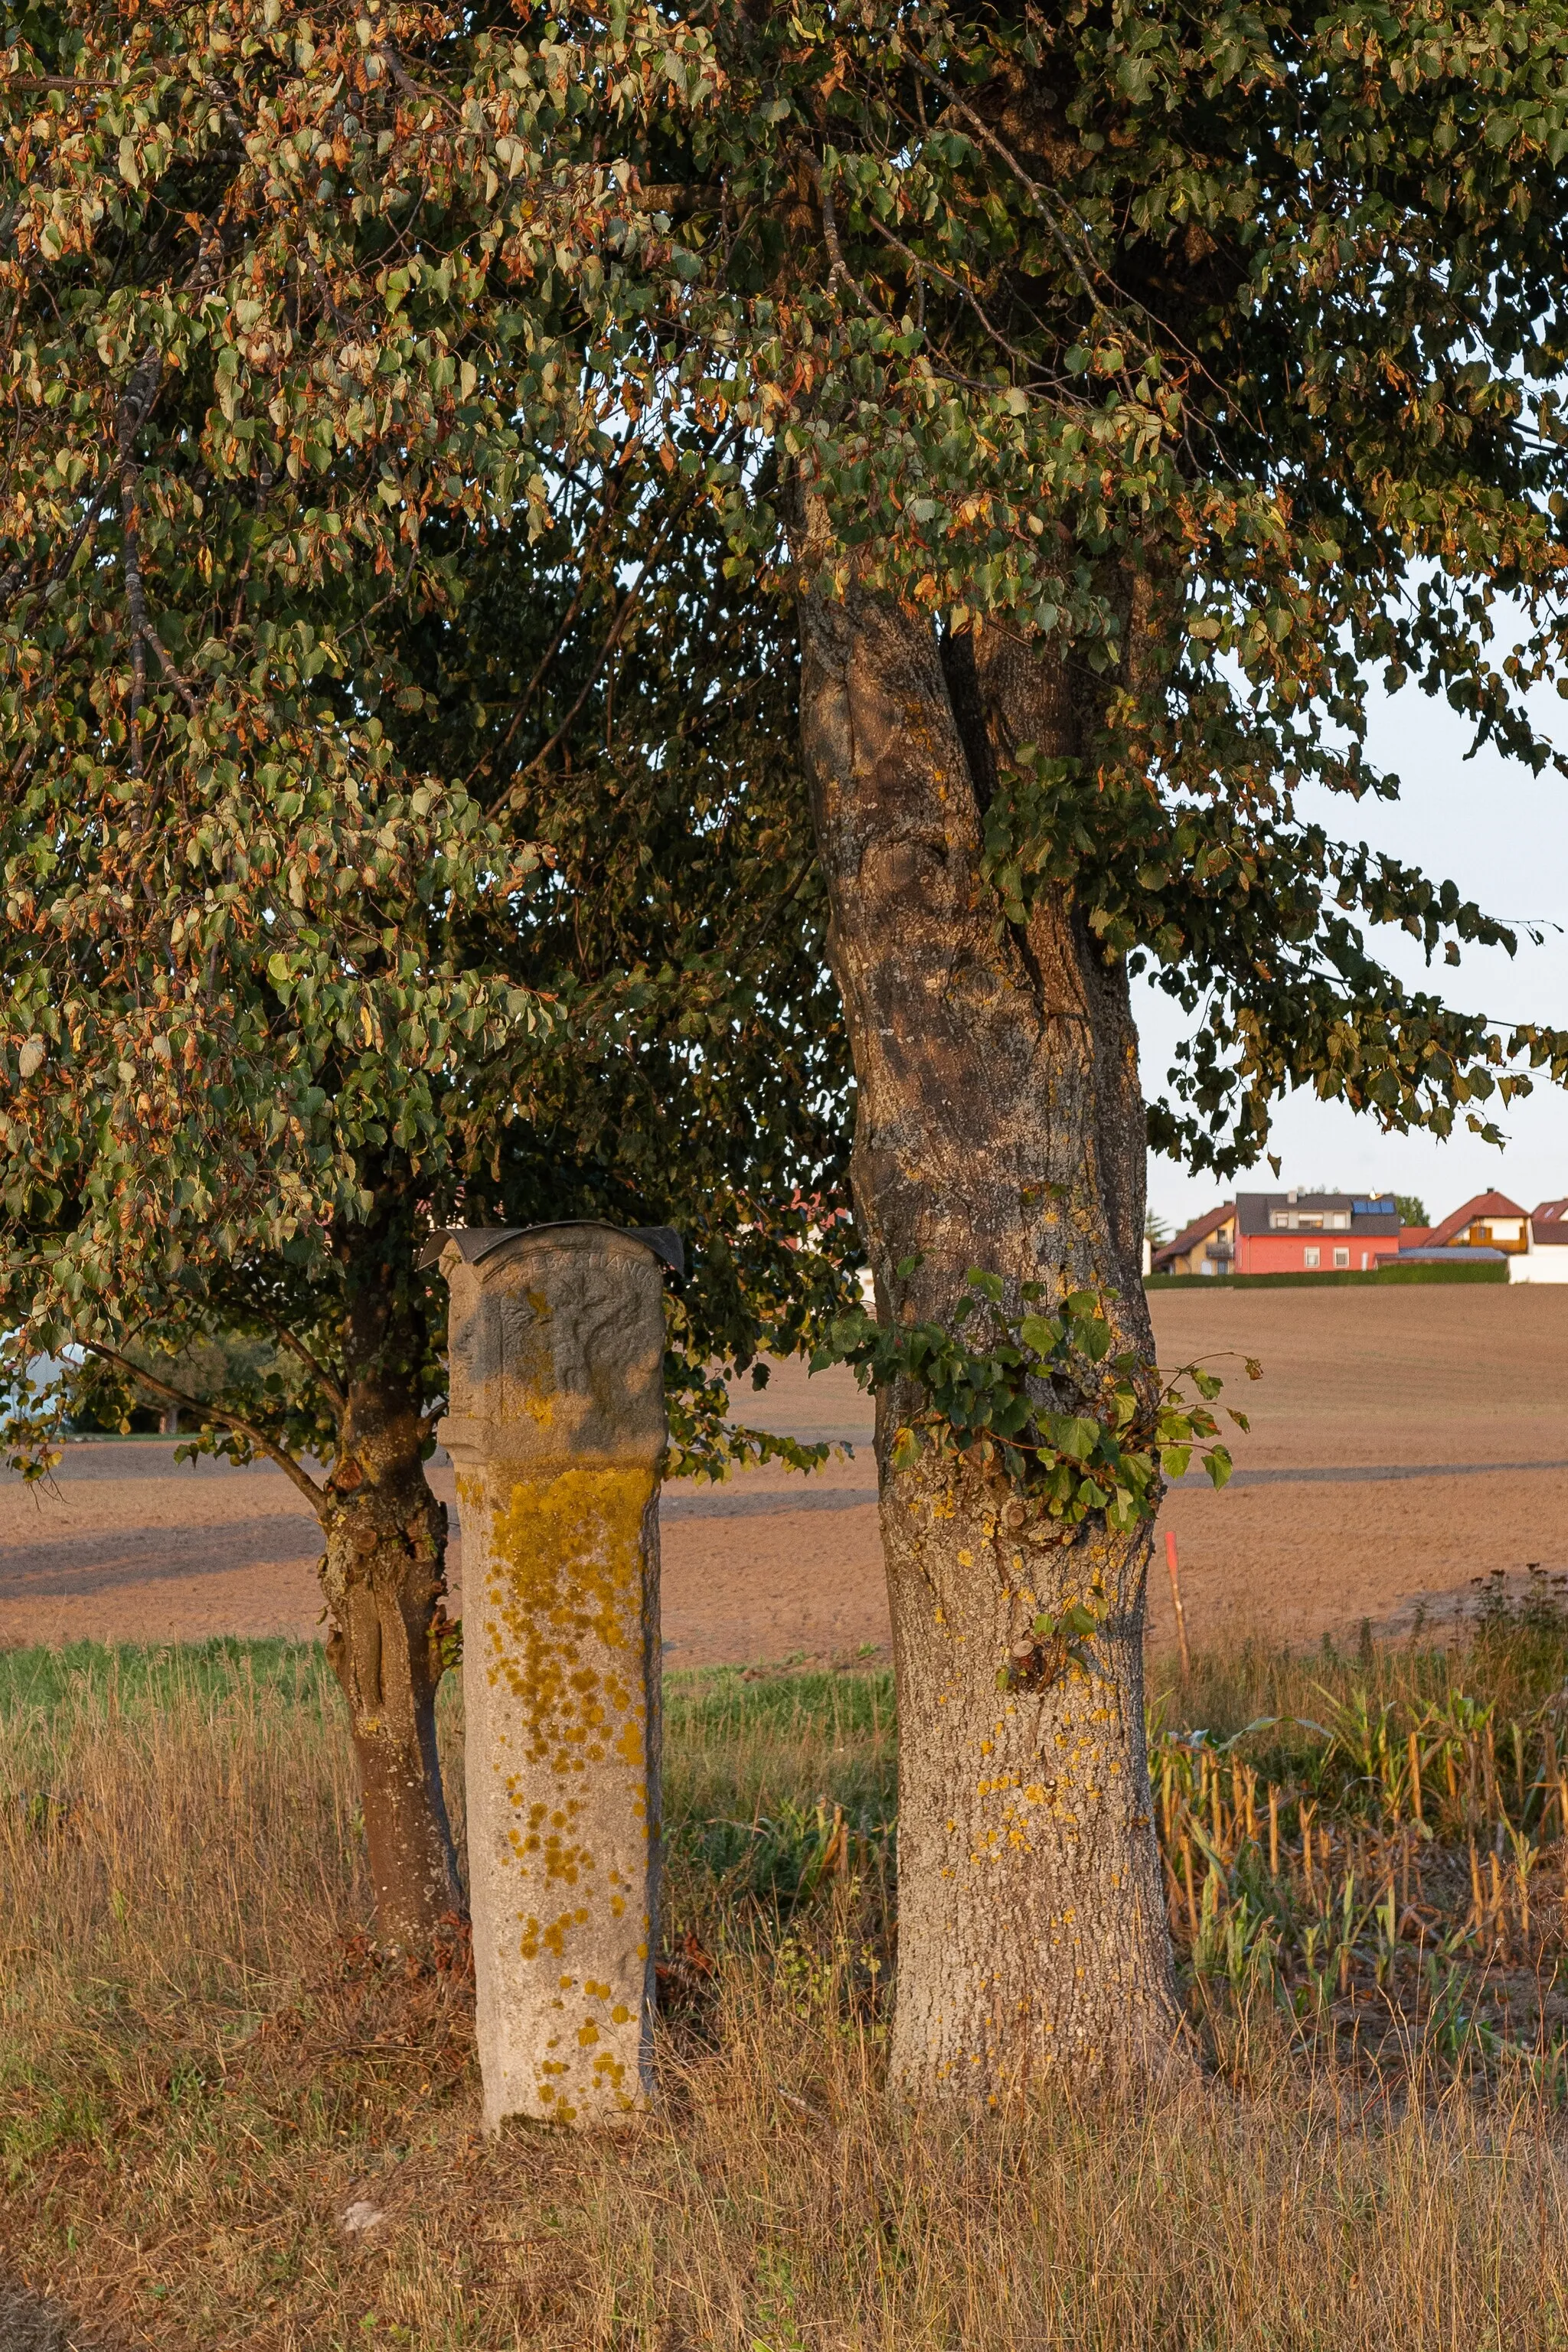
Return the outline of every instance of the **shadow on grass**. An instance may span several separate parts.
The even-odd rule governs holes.
[[[4,2352],[118,2352],[118,2347],[101,2334],[89,2333],[62,2307],[0,2277],[0,2346]]]

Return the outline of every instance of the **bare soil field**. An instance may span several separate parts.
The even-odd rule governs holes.
[[[1251,1414],[1252,1434],[1234,1440],[1237,1476],[1221,1494],[1193,1478],[1168,1496],[1161,1519],[1177,1534],[1189,1629],[1197,1641],[1247,1634],[1294,1644],[1352,1633],[1363,1619],[1384,1636],[1453,1614],[1492,1571],[1568,1570],[1568,1290],[1436,1286],[1338,1290],[1220,1288],[1152,1295],[1162,1364],[1173,1369],[1199,1356],[1226,1376],[1226,1399]],[[172,1442],[145,1440],[74,1444],[47,1489],[5,1480],[0,1535],[0,1643],[194,1640],[218,1633],[311,1635],[320,1622],[315,1523],[304,1501],[277,1469],[174,1465]],[[878,1538],[868,1405],[848,1375],[778,1366],[764,1396],[736,1396],[737,1411],[773,1428],[853,1444],[855,1454],[806,1480],[775,1470],[745,1474],[718,1487],[670,1486],[663,1500],[664,1622],[671,1664],[838,1660],[887,1654],[888,1621]],[[1150,1577],[1153,1640],[1170,1638],[1171,1614],[1162,1542]],[[457,1515],[451,1469],[438,1459],[431,1481]],[[461,1606],[460,1538],[454,1545],[453,1584]],[[1246,1356],[1263,1362],[1260,1382],[1246,1380]]]
[[[1193,1480],[1167,1497],[1161,1521],[1177,1535],[1189,1628],[1197,1642],[1249,1633],[1293,1644],[1353,1631],[1364,1618],[1380,1637],[1406,1632],[1419,1612],[1438,1621],[1470,1601],[1476,1581],[1500,1570],[1520,1580],[1529,1566],[1568,1570],[1568,1288],[1433,1286],[1332,1289],[1230,1287],[1152,1294],[1162,1364],[1172,1368],[1200,1357],[1226,1378],[1224,1402],[1247,1411],[1252,1433],[1233,1439],[1237,1476],[1219,1494]],[[1172,1630],[1163,1557],[1156,1558],[1150,1585],[1156,1640]],[[1259,1360],[1264,1378],[1248,1383],[1242,1360]]]

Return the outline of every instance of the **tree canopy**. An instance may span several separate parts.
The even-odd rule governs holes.
[[[1010,919],[1048,881],[1078,893],[1101,938],[1202,1015],[1150,1120],[1154,1144],[1226,1171],[1262,1147],[1270,1094],[1296,1085],[1439,1132],[1565,1064],[1563,1034],[1542,1023],[1498,1029],[1394,977],[1368,939],[1392,922],[1436,952],[1512,936],[1452,886],[1331,834],[1298,804],[1309,782],[1356,798],[1398,789],[1364,752],[1369,680],[1443,695],[1470,734],[1538,767],[1553,758],[1523,693],[1559,666],[1563,85],[1561,10],[1320,7],[913,9],[867,0],[853,8],[440,12],[223,6],[37,10],[13,24],[5,79],[7,373],[17,419],[5,484],[6,723],[26,844],[8,863],[13,928],[121,956],[160,894],[168,900],[170,1004],[234,924],[260,856],[289,908],[279,946],[296,1005],[324,985],[362,1045],[338,1115],[375,1126],[394,1066],[405,1138],[425,1118],[424,1035],[543,1034],[562,1008],[456,965],[413,1011],[395,978],[310,970],[313,894],[393,866],[415,894],[504,898],[538,852],[495,824],[500,791],[462,787],[417,722],[431,682],[400,637],[405,614],[456,609],[470,534],[584,530],[584,480],[666,548],[702,517],[727,540],[731,576],[896,588],[956,638],[999,627],[1065,647],[1091,726],[1078,758],[1015,762],[986,808],[986,877]],[[195,1022],[177,1047],[199,1057],[226,1169],[245,1159],[225,1088],[268,1102],[260,1136],[284,1219],[343,1195],[305,1141],[310,1059]],[[95,1066],[139,1071],[129,1103],[161,1099],[149,990],[140,1020],[80,1048]],[[62,1031],[41,958],[16,984],[12,1052],[31,1057]],[[103,858],[78,872],[53,838],[47,780],[74,810],[102,810]],[[600,608],[611,635],[648,615],[635,581]],[[233,795],[237,778],[263,792],[279,830],[258,832]],[[147,812],[184,796],[174,858]]]
[[[1149,968],[1196,1020],[1149,1125],[1154,1145],[1227,1173],[1263,1147],[1270,1095],[1303,1085],[1401,1128],[1480,1124],[1542,1070],[1564,1076],[1564,1033],[1544,1022],[1499,1029],[1399,979],[1375,951],[1375,928],[1394,924],[1452,963],[1464,942],[1515,943],[1453,883],[1334,835],[1303,796],[1316,783],[1353,802],[1400,789],[1366,754],[1368,694],[1374,681],[1446,699],[1462,740],[1561,769],[1526,689],[1563,679],[1562,158],[1568,142],[1568,22],[1560,7],[1160,6],[846,8],[697,14],[711,30],[710,92],[680,121],[687,184],[670,199],[694,271],[679,316],[710,357],[709,393],[786,455],[800,501],[795,547],[805,575],[896,590],[959,638],[994,628],[1062,654],[1086,727],[1074,758],[1015,761],[984,809],[986,877],[1013,922],[1046,885],[1070,888],[1110,951]],[[760,546],[779,519],[741,484],[727,493],[736,536]],[[647,170],[674,168],[652,135]]]
[[[26,1350],[71,1338],[121,1352],[132,1332],[177,1344],[215,1319],[279,1339],[299,1377],[253,1389],[222,1446],[331,1456],[347,1234],[397,1210],[426,1393],[438,1396],[439,1307],[409,1253],[431,1223],[589,1215],[681,1224],[694,1262],[671,1328],[678,1465],[720,1467],[731,1444],[713,1366],[796,1344],[841,1292],[816,1239],[839,1199],[844,1049],[818,952],[819,895],[793,769],[793,638],[776,601],[722,577],[722,545],[700,499],[680,518],[649,493],[668,450],[582,362],[591,313],[539,263],[568,231],[590,288],[595,173],[578,173],[541,210],[538,160],[522,193],[504,199],[493,161],[541,101],[479,37],[462,59],[487,125],[473,144],[449,63],[422,97],[398,53],[353,16],[153,10],[137,21],[68,10],[37,19],[9,58],[6,220],[9,378],[25,425],[11,450],[5,510],[8,1086],[6,1303]]]
[[[11,786],[0,828],[7,920],[1,1276],[12,1460],[39,1475],[82,1391],[112,1414],[136,1391],[194,1404],[193,1445],[278,1462],[321,1518],[331,1660],[349,1703],[381,1932],[426,1940],[462,1902],[435,1738],[435,1692],[456,1647],[445,1612],[446,1514],[423,1475],[444,1391],[445,1296],[425,1250],[437,1226],[594,1216],[681,1228],[694,1268],[668,1311],[669,1469],[719,1473],[733,1459],[822,1454],[731,1421],[725,1375],[803,1341],[846,1296],[856,1251],[842,1209],[844,1044],[820,959],[821,897],[794,770],[792,640],[763,585],[723,573],[723,544],[700,500],[666,494],[674,447],[600,366],[608,171],[543,152],[551,60],[424,15],[264,8],[40,12],[5,57],[0,241],[6,385],[16,423],[0,496],[0,736]],[[219,1399],[180,1387],[181,1366],[215,1332],[271,1342]],[[38,1351],[86,1354],[41,1398],[29,1375]],[[700,420],[680,436],[712,458]]]

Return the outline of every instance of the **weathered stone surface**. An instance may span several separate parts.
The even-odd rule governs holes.
[[[470,1264],[450,1241],[440,1260],[450,1288],[450,1412],[439,1433],[456,1460],[465,1541],[464,1661],[468,1827],[484,2118],[492,2130],[510,2113],[576,2124],[600,2123],[641,2108],[648,2095],[659,1824],[658,1471],[666,1438],[662,1291],[658,1264],[647,1244],[608,1227],[579,1224],[513,1235]]]

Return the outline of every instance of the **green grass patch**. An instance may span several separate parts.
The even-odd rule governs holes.
[[[891,1673],[756,1674],[718,1669],[675,1674],[666,1679],[666,1818],[672,1903],[694,1932],[718,1934],[722,1916],[742,1903],[778,1917],[790,1912],[827,1877],[857,1872],[889,1879],[896,1813],[896,1740]]]
[[[664,1676],[664,1706],[667,1732],[678,1748],[709,1749],[752,1739],[763,1733],[778,1739],[819,1741],[832,1754],[863,1739],[878,1745],[890,1733],[895,1717],[892,1671],[771,1672],[723,1667],[679,1670]]]
[[[134,1712],[166,1707],[180,1698],[221,1702],[245,1692],[274,1692],[290,1703],[319,1707],[324,1694],[336,1688],[321,1644],[287,1640],[217,1637],[199,1643],[149,1645],[73,1643],[56,1648],[38,1645],[0,1650],[0,1725],[22,1716],[49,1716],[61,1707],[102,1706]]]

